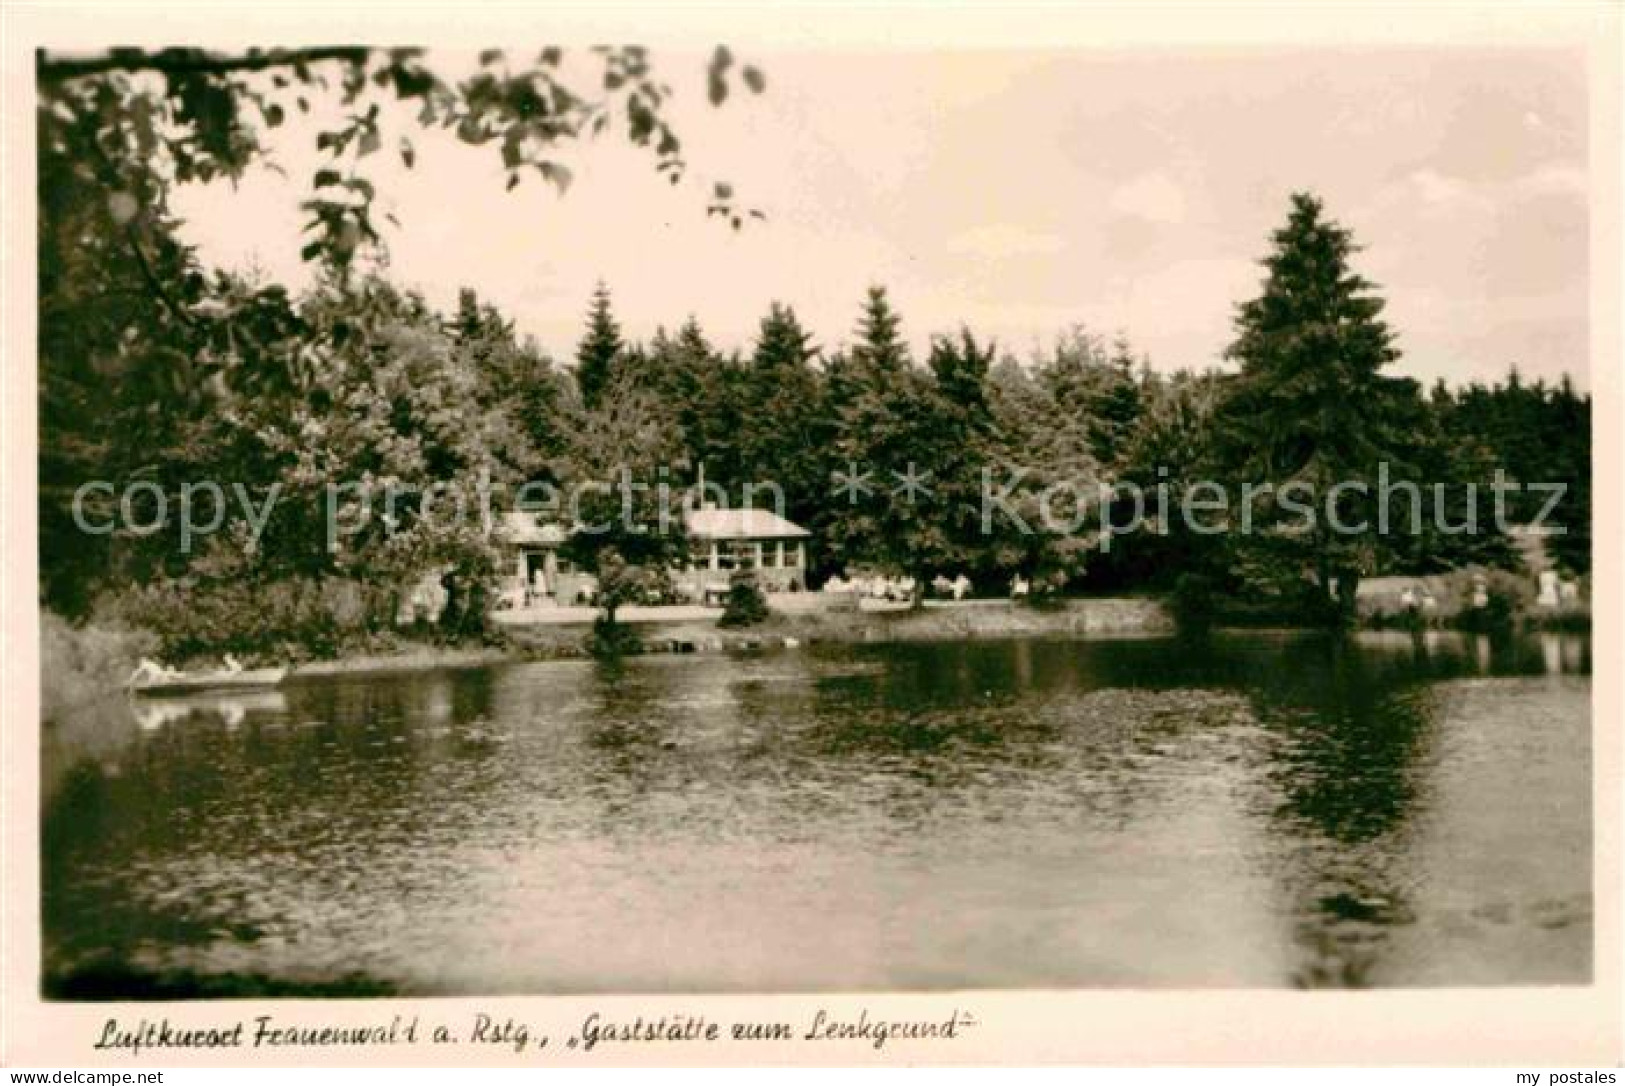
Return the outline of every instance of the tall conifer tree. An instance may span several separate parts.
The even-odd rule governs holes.
[[[1338,617],[1352,619],[1358,579],[1379,564],[1386,540],[1377,532],[1376,502],[1379,464],[1387,462],[1390,478],[1406,475],[1415,456],[1403,428],[1418,394],[1414,381],[1388,379],[1381,371],[1399,357],[1372,284],[1349,267],[1357,248],[1349,230],[1326,218],[1319,198],[1302,193],[1294,195],[1287,224],[1273,234],[1273,250],[1262,262],[1268,273],[1260,295],[1240,306],[1228,357],[1240,363],[1241,373],[1232,380],[1217,420],[1220,462],[1236,480],[1270,485],[1273,490],[1254,507],[1254,523],[1263,535],[1235,541],[1245,551],[1266,546],[1265,563],[1291,575],[1296,569],[1309,572],[1325,600],[1335,591]],[[1282,507],[1279,490],[1288,483],[1304,488],[1293,500],[1312,494],[1316,514],[1310,519]],[[1333,497],[1340,525],[1368,524],[1368,530],[1349,533],[1331,524],[1326,499],[1341,484]]]
[[[577,349],[577,380],[583,402],[588,409],[597,408],[625,346],[621,336],[619,326],[613,316],[610,293],[606,285],[600,281],[595,290],[588,316],[588,329]]]

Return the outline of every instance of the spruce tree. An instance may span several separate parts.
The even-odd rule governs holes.
[[[667,348],[664,397],[684,437],[691,478],[697,477],[703,464],[707,479],[726,485],[738,485],[741,468],[740,445],[741,410],[738,366],[714,348],[694,316],[689,316]]]
[[[1119,334],[1114,341],[1109,364],[1099,369],[1099,382],[1094,393],[1092,407],[1092,441],[1094,454],[1102,465],[1115,468],[1121,465],[1142,410],[1140,382],[1135,377],[1136,360],[1126,336]]]
[[[601,282],[596,287],[588,316],[588,329],[577,349],[577,380],[583,403],[589,410],[597,407],[612,376],[617,362],[625,347],[618,324],[613,317],[610,294],[606,285]]]
[[[992,531],[984,531],[981,517],[982,471],[997,461],[1003,451],[992,404],[991,372],[997,352],[992,342],[979,343],[966,327],[957,338],[937,338],[927,362],[933,378],[923,445],[928,448],[934,471],[931,530],[917,533],[912,542],[921,548],[929,572],[952,578],[963,575],[978,583],[991,584],[1001,571],[1000,552],[1014,543],[1005,524],[996,521]]]
[[[1227,357],[1240,363],[1240,374],[1231,381],[1217,420],[1220,461],[1236,483],[1270,484],[1271,490],[1254,508],[1254,524],[1263,532],[1232,541],[1266,567],[1290,580],[1308,572],[1319,590],[1319,603],[1328,604],[1335,586],[1336,607],[1326,613],[1343,621],[1352,620],[1358,579],[1381,564],[1387,540],[1378,534],[1375,506],[1379,463],[1388,463],[1390,478],[1405,476],[1416,458],[1404,430],[1419,396],[1414,381],[1388,379],[1381,371],[1399,357],[1372,284],[1349,267],[1357,248],[1349,231],[1325,217],[1318,197],[1294,194],[1287,224],[1273,234],[1273,250],[1262,262],[1268,273],[1261,295],[1241,305]],[[1282,508],[1279,491],[1288,482],[1307,488],[1315,507],[1312,518]],[[1328,491],[1339,484],[1351,484],[1336,493],[1336,508],[1341,525],[1367,524],[1367,530],[1355,533],[1336,529],[1327,514]],[[1233,516],[1239,491],[1231,486]]]
[[[843,561],[894,573],[921,574],[922,550],[910,542],[929,521],[928,494],[918,486],[900,489],[900,480],[913,480],[937,467],[930,456],[923,422],[931,386],[913,366],[907,345],[900,335],[900,321],[882,287],[870,288],[854,342],[836,383],[838,416],[834,446],[838,470],[868,473],[875,492],[860,503],[842,498],[830,529],[835,552]]]
[[[742,469],[751,481],[775,481],[785,492],[787,515],[798,524],[810,525],[824,509],[827,469],[820,454],[825,436],[820,432],[821,386],[812,362],[818,352],[792,309],[775,302],[761,322],[757,341],[744,372],[739,440]]]
[[[886,376],[901,373],[909,369],[911,360],[907,345],[900,336],[900,318],[893,309],[884,286],[871,286],[869,290],[858,328],[858,339],[851,352],[853,361],[867,371],[871,380],[883,381]]]

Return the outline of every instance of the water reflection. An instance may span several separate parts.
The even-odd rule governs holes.
[[[147,975],[274,977],[294,989],[360,973],[383,989],[417,993],[1136,985],[1336,985],[1582,981],[1589,975],[1589,641],[1573,634],[1495,641],[1434,632],[1338,638],[1305,633],[1218,633],[1197,640],[1023,641],[858,647],[753,656],[638,658],[612,672],[578,661],[293,684],[257,702],[123,707],[120,724],[74,722],[47,735],[43,856],[46,956],[56,992],[77,992],[71,978],[116,965],[127,995],[142,996]]]
[[[144,731],[153,731],[171,724],[181,723],[197,716],[217,716],[228,730],[241,726],[250,713],[285,713],[287,709],[286,699],[279,690],[264,691],[195,694],[177,697],[138,697],[131,700],[130,707],[137,726]]]

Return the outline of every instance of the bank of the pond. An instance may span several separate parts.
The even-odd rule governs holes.
[[[1069,599],[1041,607],[1002,601],[931,602],[922,607],[881,610],[775,610],[765,622],[738,629],[723,629],[716,621],[721,612],[694,614],[693,608],[677,610],[678,617],[668,620],[646,611],[633,626],[643,652],[699,652],[799,646],[803,644],[921,642],[1028,637],[1106,636],[1167,633],[1174,629],[1172,612],[1154,598]],[[517,652],[530,657],[580,656],[590,622],[515,623],[506,632]]]
[[[405,645],[394,651],[344,654],[335,659],[307,661],[290,669],[293,678],[313,678],[346,675],[377,674],[425,670],[479,667],[501,662],[516,655],[514,648],[496,646],[458,647],[417,645]]]
[[[662,618],[656,609],[643,609],[626,625],[636,633],[639,651],[653,653],[746,650],[824,643],[897,643],[1038,637],[1061,638],[1162,635],[1174,632],[1178,624],[1174,605],[1155,596],[1063,599],[1039,606],[1002,600],[979,600],[954,603],[931,601],[922,607],[869,610],[775,609],[764,623],[738,629],[719,627],[720,611],[672,607],[672,618]],[[1356,626],[1366,629],[1436,629],[1497,634],[1528,630],[1589,630],[1589,607],[1577,605],[1547,612],[1520,606],[1481,613],[1465,607],[1428,615],[1362,609]],[[532,659],[583,656],[591,620],[573,616],[569,619],[508,624],[505,634],[518,654]],[[1315,628],[1304,616],[1278,607],[1219,610],[1208,624],[1215,628]]]
[[[694,608],[638,608],[626,625],[636,633],[636,651],[651,653],[697,653],[781,648],[822,643],[892,643],[1040,637],[1060,638],[1159,635],[1176,629],[1175,608],[1155,596],[1059,599],[1040,606],[1006,600],[930,601],[923,606],[852,610],[807,606],[775,608],[765,622],[736,630],[719,627],[720,610]],[[585,657],[592,612],[582,608],[580,614],[555,615],[546,620],[505,622],[490,645],[454,646],[401,640],[388,647],[369,647],[291,664],[290,679],[481,667],[509,660]],[[157,639],[148,632],[123,628],[77,627],[49,614],[42,624],[42,698],[45,720],[62,719],[118,695],[135,661],[154,652]],[[1516,606],[1483,632],[1520,629],[1589,629],[1589,608],[1571,607],[1548,614]],[[1477,628],[1460,609],[1424,616],[1363,607],[1359,624],[1366,628]],[[1293,626],[1292,616],[1249,611],[1242,615],[1215,614],[1215,626]]]
[[[1149,634],[1171,631],[1175,623],[1168,608],[1153,598],[1071,599],[1040,607],[999,600],[928,603],[925,607],[876,610],[776,609],[766,622],[733,631],[718,626],[720,611],[672,607],[669,620],[657,609],[640,609],[631,624],[642,652],[699,652],[780,647],[819,643],[873,643],[1026,637]],[[48,613],[42,620],[42,710],[46,721],[62,720],[118,701],[126,679],[140,658],[158,655],[159,639],[150,631],[111,625],[75,625]],[[506,624],[492,643],[472,646],[438,645],[401,639],[390,646],[343,651],[333,658],[298,661],[290,665],[290,679],[480,667],[512,659],[572,658],[585,655],[591,612],[562,621]],[[280,661],[257,659],[256,664],[273,665]]]

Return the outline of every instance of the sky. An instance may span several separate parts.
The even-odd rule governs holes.
[[[642,339],[694,316],[720,347],[748,349],[771,301],[789,302],[826,349],[850,340],[867,286],[886,285],[916,352],[963,324],[1022,357],[1076,323],[1127,339],[1161,371],[1221,364],[1236,305],[1258,292],[1261,260],[1295,190],[1313,190],[1362,247],[1354,266],[1379,286],[1403,357],[1391,372],[1455,383],[1500,377],[1515,364],[1528,380],[1568,375],[1587,388],[1587,78],[1583,53],[1550,49],[1412,49],[1261,51],[888,51],[751,54],[769,78],[766,94],[707,105],[700,55],[653,53],[677,95],[674,115],[692,172],[676,189],[655,174],[651,157],[605,139],[566,152],[576,180],[564,196],[531,177],[509,194],[494,151],[412,131],[420,156],[412,171],[387,154],[371,169],[382,203],[402,224],[386,231],[392,276],[446,308],[469,285],[561,361],[572,358],[594,282],[606,281],[627,335]],[[277,131],[273,151],[286,176],[258,169],[238,184],[185,188],[175,201],[204,260],[222,266],[256,265],[276,281],[304,285],[298,205],[315,165],[314,128],[292,125]],[[703,212],[711,182],[724,179],[767,217],[736,233]],[[466,55],[430,56],[450,74],[466,69]]]

